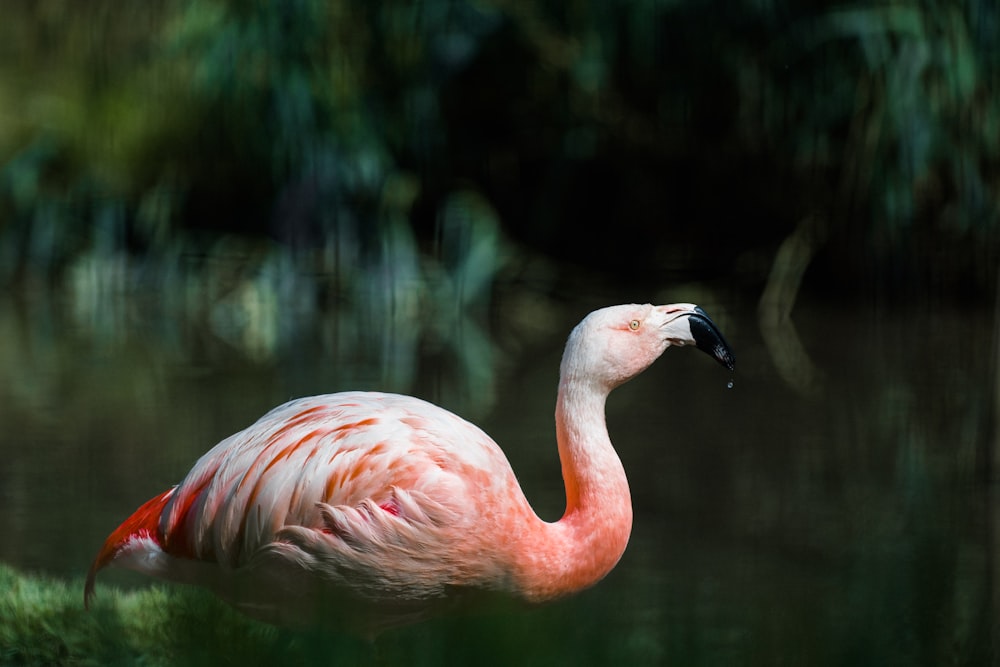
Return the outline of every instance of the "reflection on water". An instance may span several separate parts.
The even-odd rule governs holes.
[[[608,403],[609,426],[630,477],[636,513],[632,542],[618,568],[593,590],[545,608],[459,623],[464,639],[454,634],[456,621],[445,619],[398,631],[390,646],[432,646],[450,660],[522,663],[529,659],[578,664],[981,664],[994,656],[999,508],[990,497],[985,472],[992,458],[994,365],[992,313],[929,308],[902,312],[870,306],[800,305],[794,317],[798,339],[825,381],[822,398],[782,381],[756,323],[754,305],[726,299],[705,305],[741,358],[734,381],[702,355],[674,349],[643,375],[614,393]],[[375,313],[328,313],[264,356],[214,333],[211,323],[173,319],[148,302],[116,304],[116,325],[105,330],[60,302],[35,294],[0,302],[0,504],[0,559],[22,569],[78,578],[108,531],[141,502],[175,482],[208,447],[289,397],[356,387],[418,393],[474,420],[501,442],[539,514],[554,520],[562,510],[562,491],[552,433],[555,380],[563,341],[571,325],[597,303],[561,308],[545,325],[503,329],[518,317],[485,317],[451,321],[449,337],[414,321],[384,320]],[[134,584],[138,580],[111,572],[99,585]],[[544,314],[540,298],[518,297],[520,306]]]

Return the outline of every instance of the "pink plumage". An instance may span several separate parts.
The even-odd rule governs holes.
[[[84,600],[92,598],[96,573],[110,563],[174,581],[204,585],[250,615],[283,624],[310,624],[329,621],[364,631],[415,620],[433,611],[483,593],[497,593],[541,603],[597,583],[618,561],[630,536],[632,512],[626,476],[607,434],[603,404],[610,390],[646,368],[670,345],[696,344],[732,369],[733,353],[707,315],[691,303],[668,306],[628,305],[596,310],[573,330],[564,353],[556,410],[556,433],[567,493],[567,510],[559,522],[545,523],[532,511],[501,448],[478,427],[431,403],[401,395],[352,391],[299,399],[273,409],[248,428],[228,437],[204,455],[178,486],[149,500],[107,538],[88,575]]]

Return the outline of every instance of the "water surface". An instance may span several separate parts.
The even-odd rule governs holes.
[[[608,403],[609,428],[629,475],[636,515],[630,546],[617,568],[593,590],[540,609],[504,611],[474,619],[442,619],[398,631],[387,641],[391,656],[416,652],[444,663],[737,665],[982,664],[994,657],[998,509],[987,474],[993,458],[995,358],[992,312],[937,306],[903,309],[872,305],[799,303],[789,329],[761,331],[752,302],[722,297],[704,305],[736,349],[738,368],[734,377],[694,349],[671,350],[645,374],[613,393]],[[213,318],[181,320],[140,299],[95,312],[37,292],[0,300],[0,535],[0,559],[23,570],[70,578],[82,576],[105,535],[144,500],[175,483],[208,447],[290,397],[357,388],[409,392],[433,400],[481,425],[506,451],[530,500],[545,519],[559,518],[563,498],[551,416],[562,344],[571,326],[598,302],[550,302],[539,296],[500,302],[492,314],[433,325],[336,312],[262,340]],[[110,571],[97,586],[148,585],[143,578]]]

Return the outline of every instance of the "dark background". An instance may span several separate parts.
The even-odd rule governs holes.
[[[769,279],[778,246],[798,229],[808,241],[795,250],[809,290],[832,298],[988,300],[994,291],[1000,180],[1000,10],[993,2],[918,0],[886,3],[597,1],[359,2],[349,0],[5,2],[0,67],[0,282],[65,285],[81,257],[124,260],[130,284],[172,290],[164,274],[198,277],[220,239],[232,240],[226,256],[253,274],[267,255],[284,254],[299,274],[354,280],[390,259],[387,238],[406,238],[415,262],[455,263],[486,224],[512,243],[489,277],[492,283],[522,279],[528,257],[553,263],[557,277],[579,270],[628,285],[668,284],[679,277],[737,284],[754,297]],[[338,287],[317,290],[319,302],[343,293]]]

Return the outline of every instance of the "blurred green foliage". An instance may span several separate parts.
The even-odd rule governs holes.
[[[239,258],[252,274],[273,254],[302,275],[329,277],[333,286],[310,284],[309,298],[321,300],[328,289],[363,299],[358,282],[376,274],[397,298],[425,274],[427,259],[452,272],[451,281],[488,289],[502,265],[454,260],[474,274],[455,274],[440,252],[471,233],[442,222],[458,201],[476,196],[482,240],[497,239],[497,226],[529,247],[601,270],[660,277],[673,271],[727,273],[760,285],[775,245],[806,217],[825,220],[827,244],[814,269],[816,278],[858,285],[874,277],[894,292],[929,286],[942,293],[991,290],[995,279],[1000,186],[1000,102],[994,94],[1000,75],[1000,9],[986,0],[902,0],[886,3],[629,1],[461,0],[363,2],[358,0],[176,0],[73,3],[66,0],[10,0],[0,34],[0,281],[77,281],[81,260],[130,286],[201,276],[220,238],[235,234],[259,245]]]

